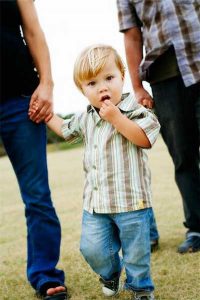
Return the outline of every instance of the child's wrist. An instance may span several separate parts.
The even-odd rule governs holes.
[[[112,124],[118,131],[118,127],[121,126],[122,122],[123,124],[124,119],[124,115],[120,113],[121,114],[116,115],[114,119],[113,117]]]
[[[116,111],[113,115],[112,119],[111,117],[111,122],[114,127],[117,125],[121,118],[122,116],[123,118],[123,116],[120,111]]]
[[[45,123],[48,124],[48,122],[50,122],[54,115],[54,113],[50,113],[45,119]]]

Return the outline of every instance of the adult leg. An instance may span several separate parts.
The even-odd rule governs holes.
[[[175,179],[182,196],[185,219],[184,225],[193,233],[200,233],[200,173],[199,164],[200,160],[199,153],[199,123],[200,107],[199,103],[200,99],[199,92],[199,84],[186,88],[183,83],[182,79],[179,77],[174,77],[174,78],[152,85],[153,96],[155,101],[155,107],[158,118],[161,124],[161,133],[174,163],[175,169]]]
[[[145,209],[131,212],[117,214],[114,218],[115,222],[119,229],[123,258],[123,262],[125,269],[127,278],[125,284],[125,288],[132,290],[135,292],[146,292],[150,294],[154,290],[154,286],[150,274],[150,220],[152,208]]]
[[[44,124],[37,125],[28,120],[16,123],[8,122],[8,118],[5,118],[7,123],[2,123],[1,129],[3,142],[5,146],[7,153],[15,171],[23,200],[25,205],[25,213],[27,224],[28,238],[28,254],[27,273],[28,279],[33,287],[37,290],[41,290],[44,285],[51,282],[57,285],[64,285],[64,275],[63,271],[56,269],[56,265],[59,259],[60,243],[61,234],[59,221],[55,212],[51,199],[48,181],[47,165],[46,158],[46,129]]]
[[[195,115],[197,122],[198,129],[199,145],[200,147],[200,81],[199,83],[192,87],[194,95],[195,95]]]

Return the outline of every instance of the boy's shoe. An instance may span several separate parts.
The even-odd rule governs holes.
[[[116,277],[111,280],[108,281],[104,280],[101,276],[99,280],[103,285],[102,290],[102,291],[105,296],[110,297],[116,295],[121,289],[121,287],[119,277]]]
[[[155,240],[151,240],[150,243],[151,249],[151,253],[152,253],[158,250],[159,246],[159,240],[157,239]]]
[[[155,300],[154,296],[152,292],[147,292],[143,291],[145,292],[133,292],[133,296],[132,300]]]
[[[200,251],[200,235],[196,235],[195,233],[190,232],[186,234],[186,239],[178,248],[178,252],[182,254],[186,253],[190,253]]]

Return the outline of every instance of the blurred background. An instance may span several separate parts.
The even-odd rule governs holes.
[[[51,0],[36,0],[35,3],[40,21],[47,40],[48,45],[50,50],[53,74],[55,86],[54,93],[54,108],[55,112],[64,115],[84,110],[87,104],[87,100],[76,88],[73,81],[73,64],[78,54],[86,47],[94,43],[103,43],[112,45],[119,52],[125,63],[125,54],[123,42],[123,34],[119,32],[117,14],[116,0],[103,0],[99,1],[89,0],[81,1]],[[131,91],[131,86],[128,72],[126,72],[126,79],[124,88],[124,92]]]
[[[116,0],[105,0],[97,1],[91,0],[77,1],[55,0],[35,0],[35,4],[41,26],[45,34],[50,52],[54,85],[54,111],[65,118],[69,117],[76,112],[84,111],[88,104],[87,100],[76,87],[73,81],[73,67],[76,58],[83,49],[91,44],[100,43],[108,44],[112,46],[118,51],[126,66],[126,61],[123,40],[123,34],[119,32]],[[63,140],[47,129],[47,140],[48,144],[55,144],[57,148],[59,143]],[[131,92],[132,88],[127,68],[124,87],[124,92]],[[6,154],[0,137],[0,157]],[[144,83],[147,89],[151,92],[148,83]],[[65,142],[64,148],[69,147]]]

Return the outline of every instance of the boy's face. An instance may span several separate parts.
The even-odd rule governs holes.
[[[114,56],[115,55],[111,54],[106,63],[103,69],[98,73],[96,77],[89,79],[91,80],[86,80],[82,82],[82,89],[84,94],[88,99],[91,105],[97,108],[101,108],[102,105],[104,101],[108,99],[109,100],[115,105],[117,105],[121,100],[124,79],[122,75],[115,62]]]

